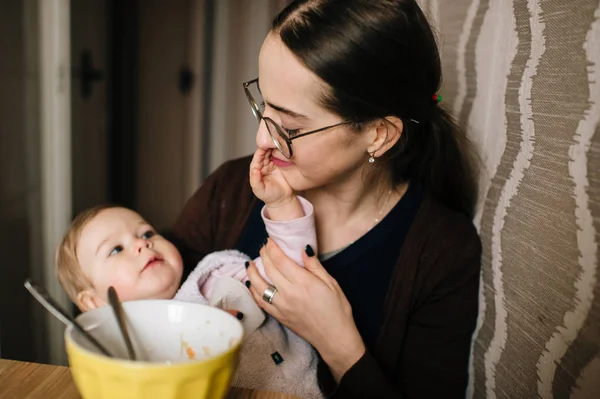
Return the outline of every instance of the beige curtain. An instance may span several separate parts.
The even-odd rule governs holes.
[[[600,398],[600,285],[598,264],[600,229],[600,3],[596,0],[428,0],[422,5],[436,24],[442,50],[445,79],[442,92],[445,105],[450,108],[481,150],[483,178],[479,211],[476,220],[484,247],[480,316],[473,347],[469,398]]]

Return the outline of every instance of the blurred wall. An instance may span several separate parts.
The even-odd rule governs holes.
[[[212,171],[225,161],[229,159],[253,153],[256,147],[255,136],[258,126],[256,119],[252,114],[242,88],[242,83],[258,77],[258,55],[264,39],[270,28],[271,20],[287,1],[276,0],[243,1],[237,0],[217,1],[215,13],[214,48],[212,60],[213,77],[210,102],[209,157],[208,172]]]
[[[255,148],[255,135],[258,125],[251,112],[242,89],[242,82],[255,78],[258,73],[258,54],[273,17],[288,0],[218,0],[173,0],[166,4],[159,0],[146,0],[139,3],[139,92],[136,197],[136,209],[159,229],[170,228],[186,201],[210,172],[229,159],[251,154]],[[179,74],[184,67],[193,74],[193,85],[189,92],[181,92],[179,85]]]
[[[37,56],[37,17],[32,6],[33,0],[2,0],[0,4],[0,253],[2,257],[0,264],[0,357],[27,360],[45,361],[42,339],[44,326],[41,311],[23,287],[24,280],[30,276],[42,282],[41,253],[39,152],[39,136],[37,110],[39,76],[36,64]],[[30,271],[35,263],[36,268]]]
[[[205,0],[170,0],[167,6],[163,0],[145,0],[138,3],[138,33],[139,37],[138,60],[138,103],[136,171],[136,209],[157,228],[162,229],[171,225],[200,179],[200,126],[203,115],[200,100],[202,88],[203,61],[198,59],[203,57],[205,6]],[[188,89],[182,90],[180,79],[184,68],[194,77]]]

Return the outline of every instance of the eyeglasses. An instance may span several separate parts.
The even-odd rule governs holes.
[[[270,118],[263,116],[265,105],[258,83],[258,78],[250,81],[243,83],[243,87],[251,108],[252,112],[257,119],[259,124],[264,120],[268,132],[277,149],[287,158],[291,158],[293,154],[292,141],[301,137],[320,132],[342,125],[353,123],[353,121],[345,121],[329,126],[302,133],[297,133],[297,130],[289,130],[285,129],[280,126]]]

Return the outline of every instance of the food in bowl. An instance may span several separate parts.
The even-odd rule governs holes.
[[[169,300],[144,300],[123,302],[128,328],[139,361],[128,361],[126,347],[111,308],[104,307],[85,312],[77,317],[78,322],[115,356],[110,358],[103,355],[82,335],[71,327],[66,328],[65,337],[70,366],[76,384],[84,399],[125,398],[129,399],[146,398],[221,398],[226,394],[236,366],[240,343],[243,336],[243,325],[234,317],[219,309],[205,305]]]

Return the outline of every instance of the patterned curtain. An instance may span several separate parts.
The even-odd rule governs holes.
[[[442,50],[444,74],[443,97],[445,102],[481,150],[483,176],[479,211],[476,220],[484,246],[480,317],[473,344],[469,398],[600,398],[600,279],[598,267],[600,231],[600,0],[430,0],[420,2],[436,25]]]

